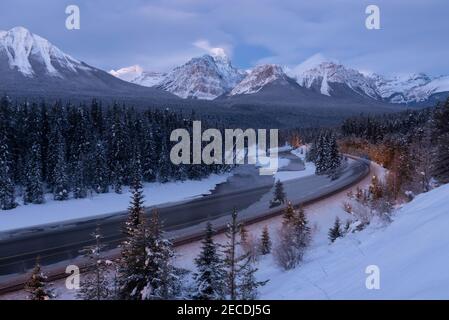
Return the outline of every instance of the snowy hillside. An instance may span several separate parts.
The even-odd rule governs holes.
[[[403,206],[393,217],[393,222],[386,226],[380,223],[372,223],[370,227],[358,233],[350,234],[330,245],[326,243],[314,244],[307,255],[302,265],[289,272],[280,271],[270,256],[262,259],[259,265],[259,278],[271,280],[261,291],[261,299],[449,299],[449,275],[447,268],[449,261],[447,250],[449,243],[449,209],[447,205],[447,197],[449,193],[449,185],[445,185],[430,192],[420,195],[411,202]],[[380,270],[380,289],[367,290],[365,283],[368,276],[365,271],[369,265],[377,265]]]
[[[174,94],[182,98],[194,98],[211,100],[229,91],[239,83],[243,79],[244,75],[240,70],[234,68],[227,57],[223,56],[218,56],[204,55],[204,56],[192,59],[182,66],[177,67],[167,74],[158,87]]]
[[[434,94],[446,92],[449,92],[449,76],[440,76],[433,79],[424,85],[415,87],[407,93],[408,101],[412,101],[421,102],[426,100]]]
[[[322,62],[317,66],[305,71],[301,74],[297,74],[297,80],[300,85],[310,89],[314,89],[325,95],[333,96],[334,87],[333,89],[334,84],[339,84],[343,85],[357,93],[363,95],[365,95],[371,98],[377,99],[379,98],[374,81],[366,77],[358,71],[353,69],[347,68],[340,64],[332,62]]]
[[[279,80],[286,80],[286,75],[281,67],[277,65],[271,64],[267,64],[265,65],[261,65],[256,67],[230,92],[230,96],[242,94],[251,94],[256,93],[260,90],[266,85],[274,81]]]
[[[125,81],[148,87],[152,87],[160,84],[166,75],[165,73],[145,71],[138,65],[133,65],[135,66],[125,67],[117,70],[113,70],[109,71],[110,74]]]
[[[43,69],[48,74],[54,76],[60,76],[60,71],[64,71],[77,72],[77,69],[87,69],[86,65],[66,54],[45,39],[32,33],[23,27],[15,27],[8,31],[0,31],[0,58],[6,55],[10,69],[15,69],[24,75],[29,77],[33,77],[37,71]]]

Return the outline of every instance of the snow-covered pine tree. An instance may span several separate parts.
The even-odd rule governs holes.
[[[43,186],[42,182],[41,171],[41,157],[40,148],[38,144],[34,143],[31,148],[27,161],[25,177],[24,204],[32,203],[35,204],[40,204],[44,202]]]
[[[82,251],[89,262],[89,265],[92,267],[82,278],[80,289],[77,293],[78,298],[85,300],[107,300],[111,298],[111,287],[108,275],[108,267],[110,263],[108,260],[103,259],[102,254],[102,250],[104,247],[101,242],[102,237],[100,233],[99,226],[92,235],[95,242],[94,244],[83,249]]]
[[[267,226],[264,226],[261,237],[260,242],[260,252],[262,255],[266,255],[270,253],[271,251],[272,244]]]
[[[263,281],[257,281],[255,274],[258,270],[255,266],[254,260],[248,257],[245,262],[240,268],[238,275],[237,283],[237,298],[240,300],[254,300],[258,298],[258,289],[266,284],[269,280]]]
[[[223,246],[223,252],[225,256],[224,263],[225,268],[227,273],[227,281],[229,296],[231,300],[237,300],[237,279],[239,275],[241,268],[239,264],[246,259],[250,258],[250,254],[246,253],[241,255],[237,252],[237,248],[240,244],[237,238],[240,231],[241,225],[237,221],[237,212],[234,208],[231,218],[231,222],[228,224],[226,234],[227,242]]]
[[[87,188],[86,181],[85,177],[86,173],[85,159],[83,155],[80,155],[80,159],[75,162],[73,174],[73,195],[75,199],[87,198]]]
[[[56,153],[55,157],[56,159],[55,165],[53,169],[52,181],[53,189],[53,193],[54,199],[60,201],[69,199],[69,185],[67,173],[67,168],[65,158],[65,149],[64,142],[60,133],[56,135],[54,142],[55,144],[53,147]]]
[[[94,191],[98,193],[105,193],[109,192],[109,173],[107,165],[107,155],[104,141],[99,140],[96,144],[94,160],[94,166],[93,187]]]
[[[286,270],[294,269],[299,264],[310,241],[310,229],[303,209],[301,206],[298,212],[293,211],[294,214],[292,218],[285,220],[279,232],[279,241],[274,252],[278,264]]]
[[[337,171],[338,169],[341,165],[341,156],[339,152],[337,141],[335,134],[331,132],[328,137],[327,144],[328,153],[328,157],[327,170],[329,174],[334,175]]]
[[[157,210],[153,210],[148,230],[148,240],[146,248],[146,259],[145,263],[146,275],[146,284],[141,293],[142,299],[174,299],[179,297],[183,294],[180,291],[182,287],[180,278],[181,272],[173,264],[173,260],[175,255],[173,250],[171,241],[164,237],[163,227],[158,214]]]
[[[334,223],[333,227],[330,228],[328,233],[328,237],[331,242],[333,242],[338,238],[342,237],[343,233],[342,233],[340,220],[338,216],[337,216]]]
[[[119,285],[119,298],[126,300],[140,300],[142,291],[146,284],[146,280],[148,273],[146,263],[147,257],[146,248],[148,239],[146,222],[144,217],[143,196],[142,186],[139,180],[133,184],[132,191],[132,196],[131,203],[128,209],[128,217],[126,222],[124,231],[126,238],[121,246],[121,255],[118,275]]]
[[[215,300],[224,299],[226,295],[226,272],[223,267],[223,262],[218,251],[218,245],[214,243],[213,239],[214,231],[211,223],[208,223],[206,227],[205,237],[202,241],[202,246],[200,255],[195,260],[196,268],[196,272],[194,275],[194,294],[192,295],[193,299],[202,300]]]
[[[10,166],[10,159],[9,148],[7,143],[6,134],[0,131],[0,210],[9,210],[14,208],[18,205],[15,200],[15,188],[14,184],[12,180],[12,174]]]
[[[41,260],[37,256],[35,266],[32,272],[30,277],[25,286],[25,291],[29,293],[28,298],[30,300],[50,300],[53,296],[52,291],[48,288],[47,283],[47,276],[42,272],[39,260]]]
[[[277,206],[285,202],[285,198],[286,196],[282,182],[279,180],[277,180],[275,184],[274,195],[274,197],[270,205],[272,207]]]
[[[315,143],[314,145],[315,149],[315,154],[314,159],[315,157],[316,174],[319,175],[325,173],[326,169],[327,156],[326,143],[326,138],[325,134],[322,133],[318,138]]]
[[[299,248],[304,248],[304,249],[309,245],[311,236],[311,231],[309,226],[308,225],[308,220],[307,220],[304,208],[301,204],[295,216],[294,221],[294,227],[296,231],[297,240],[297,244]],[[303,249],[302,254],[304,251]],[[302,260],[302,255],[301,258]]]

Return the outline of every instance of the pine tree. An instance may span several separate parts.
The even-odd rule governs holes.
[[[281,266],[286,270],[294,269],[302,260],[306,249],[310,241],[310,229],[303,209],[301,206],[297,213],[295,211],[293,217],[292,217],[284,221],[280,230],[279,238],[280,240],[275,251],[275,257],[280,266]]]
[[[96,230],[92,235],[93,239],[95,240],[95,244],[87,247],[83,250],[84,254],[92,268],[83,278],[80,289],[76,295],[83,300],[108,300],[111,295],[111,290],[108,275],[108,269],[109,261],[102,258],[101,252],[104,246],[101,243],[101,236],[98,226]]]
[[[328,236],[329,240],[332,242],[333,242],[338,238],[342,237],[343,235],[342,233],[340,220],[338,216],[337,216],[335,220],[334,225],[333,227],[329,229]]]
[[[257,299],[258,295],[258,291],[259,287],[263,286],[269,281],[257,281],[255,275],[258,270],[254,265],[254,260],[247,258],[245,264],[241,267],[238,278],[238,288],[237,292],[238,292],[237,298],[240,300],[253,300]]]
[[[73,190],[73,194],[75,199],[86,198],[87,196],[87,187],[85,179],[85,167],[84,158],[82,157],[77,161],[76,162],[74,168],[74,174],[73,183],[74,185]]]
[[[107,166],[107,155],[105,146],[103,141],[98,141],[96,145],[94,158],[95,158],[94,172],[93,183],[93,188],[95,192],[100,193],[105,193],[109,192],[109,174]]]
[[[277,180],[275,184],[274,197],[274,198],[271,203],[272,207],[273,206],[279,205],[285,202],[285,200],[286,194],[285,194],[282,182],[279,180]]]
[[[328,155],[329,159],[328,160],[327,169],[328,173],[332,175],[336,174],[336,173],[338,169],[341,165],[341,156],[339,152],[336,136],[332,133],[329,135],[327,143],[328,143],[327,149],[328,147]]]
[[[10,159],[9,148],[6,139],[6,135],[0,131],[0,210],[9,210],[14,208],[18,205],[15,200],[15,188],[14,184],[12,180],[12,175],[10,165]]]
[[[295,211],[292,203],[289,200],[287,207],[284,211],[283,218],[283,222],[281,222],[285,225],[290,225],[294,223],[295,217]]]
[[[119,295],[121,299],[128,300],[128,299],[135,300],[141,299],[141,293],[146,284],[147,270],[146,262],[147,258],[146,247],[148,241],[147,236],[146,224],[144,216],[143,197],[142,185],[140,181],[136,181],[133,186],[132,191],[132,198],[130,206],[128,210],[128,217],[126,222],[124,231],[126,238],[121,247],[121,255],[119,271],[119,275],[120,291]]]
[[[68,199],[69,195],[69,186],[67,174],[67,170],[65,158],[65,150],[61,135],[57,140],[56,153],[57,151],[56,158],[56,163],[53,169],[54,171],[52,177],[52,181],[54,186],[53,191],[54,199],[60,201]]]
[[[218,245],[214,244],[213,237],[214,232],[211,223],[208,223],[206,228],[205,237],[202,242],[202,247],[200,255],[195,260],[196,267],[197,271],[194,275],[195,287],[195,292],[193,296],[194,299],[203,300],[211,300],[224,299],[226,290],[226,273],[223,267],[223,262],[218,251]]]
[[[250,257],[249,253],[238,255],[237,248],[240,244],[237,237],[240,232],[241,225],[237,221],[237,212],[238,211],[234,210],[231,217],[231,222],[228,224],[226,233],[225,233],[227,240],[226,244],[223,247],[223,251],[225,256],[224,263],[227,273],[227,283],[229,291],[229,296],[231,300],[236,300],[238,291],[237,290],[237,279],[239,275],[241,268],[239,264]]]
[[[41,157],[39,145],[35,143],[32,147],[30,153],[27,163],[27,168],[25,180],[25,186],[24,203],[27,204],[27,203],[40,204],[44,202],[43,188],[41,174]]]
[[[146,249],[146,258],[145,265],[147,272],[146,284],[142,291],[142,299],[173,299],[181,295],[180,289],[182,288],[179,270],[173,265],[174,253],[172,248],[172,244],[168,239],[164,238],[163,226],[159,219],[159,216],[157,210],[153,210],[151,220],[149,227],[148,242]]]
[[[272,243],[269,234],[268,227],[266,226],[264,226],[261,237],[260,244],[260,252],[262,255],[266,255],[270,253],[271,251]]]
[[[298,247],[303,248],[307,247],[310,241],[311,233],[303,206],[301,205],[298,210],[296,216],[295,214],[294,223],[294,227],[296,231],[296,235],[297,239]]]
[[[33,300],[50,300],[53,296],[52,292],[47,287],[47,278],[45,274],[41,271],[41,267],[39,261],[39,257],[38,257],[30,278],[26,284],[25,289],[29,294],[28,299]]]
[[[321,134],[317,140],[315,144],[315,154],[314,159],[315,157],[316,174],[318,175],[326,173],[327,169],[327,164],[329,157],[328,158],[327,142],[327,138],[325,134]]]

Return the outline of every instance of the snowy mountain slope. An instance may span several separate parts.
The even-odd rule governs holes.
[[[375,81],[378,91],[382,98],[387,99],[391,99],[395,97],[393,96],[398,94],[403,96],[409,91],[415,87],[425,85],[432,80],[425,74],[421,73],[407,76],[398,76],[389,78],[376,74],[371,75],[371,78]]]
[[[302,86],[328,96],[343,96],[353,93],[375,99],[380,99],[375,82],[371,79],[366,77],[358,71],[334,62],[329,62],[325,61],[310,69],[296,75],[297,82]]]
[[[17,27],[7,31],[0,31],[0,92],[18,98],[25,97],[29,99],[69,99],[73,101],[88,101],[95,97],[105,99],[109,101],[130,101],[161,102],[174,101],[179,98],[164,91],[152,88],[147,88],[123,81],[102,70],[98,69],[72,57],[65,53],[45,39],[22,27]]]
[[[373,224],[362,232],[351,234],[337,240],[332,246],[326,243],[311,249],[302,265],[289,272],[281,271],[270,257],[260,260],[258,278],[271,280],[261,291],[261,299],[449,299],[449,275],[447,268],[449,261],[447,250],[449,243],[449,209],[447,205],[447,197],[449,193],[449,185],[444,185],[432,191],[418,196],[411,202],[403,206],[393,217],[393,221],[390,225]],[[365,285],[368,275],[365,271],[369,265],[378,265],[380,272],[380,290],[368,290]]]
[[[252,94],[256,93],[261,90],[264,86],[277,80],[278,82],[286,84],[288,83],[287,76],[283,70],[280,66],[272,64],[266,64],[255,67],[237,86],[235,86],[229,94],[231,96],[235,95],[248,94]]]
[[[170,92],[182,98],[194,98],[211,100],[229,91],[237,85],[242,80],[244,76],[243,72],[233,67],[227,56],[217,55],[213,56],[209,55],[205,55],[201,57],[194,58],[181,66],[177,67],[167,74],[162,81],[157,87]]]
[[[449,76],[440,76],[433,79],[427,83],[420,86],[417,86],[408,91],[406,96],[408,101],[422,102],[428,100],[434,95],[440,93],[445,93],[449,92]]]
[[[166,75],[165,73],[145,71],[138,65],[133,65],[133,66],[122,68],[117,70],[113,70],[109,71],[110,74],[125,81],[137,84],[142,86],[151,87],[155,86],[161,83]]]
[[[36,68],[44,69],[49,75],[56,76],[60,76],[60,70],[63,69],[73,72],[77,72],[77,69],[86,69],[90,68],[79,61],[64,53],[45,39],[32,33],[23,27],[15,27],[8,31],[3,31],[0,35],[0,55],[7,57],[9,67],[18,71],[25,76],[32,77],[37,72]]]
[[[418,73],[407,76],[385,77],[375,74],[371,75],[371,78],[375,81],[380,95],[386,100],[393,103],[420,103],[429,100],[434,95],[440,93],[449,92],[449,76],[431,77],[423,73]]]

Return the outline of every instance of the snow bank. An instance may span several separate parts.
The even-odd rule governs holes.
[[[446,203],[449,193],[449,184],[417,197],[401,208],[394,217],[394,221],[388,226],[375,224],[361,232],[349,235],[330,245],[323,243],[319,246],[310,249],[303,264],[296,269],[288,272],[281,271],[275,264],[271,256],[264,257],[260,262],[258,278],[271,280],[261,291],[261,299],[449,299],[449,257],[448,253],[449,241],[449,208]],[[368,265],[377,265],[380,270],[380,290],[368,290],[364,284],[368,275],[365,271]]]
[[[119,194],[112,192],[105,194],[94,194],[90,197],[83,199],[72,199],[65,201],[54,201],[51,194],[46,194],[46,203],[39,205],[22,205],[12,210],[4,211],[0,211],[0,232],[15,229],[66,221],[122,211],[127,209],[130,199],[131,194],[128,188],[124,188],[123,193]],[[217,184],[225,182],[231,173],[217,175],[212,175],[205,179],[197,181],[172,182],[162,184],[160,183],[148,183],[144,184],[145,205],[149,206],[184,200],[209,193]]]

